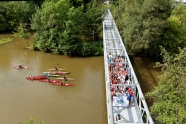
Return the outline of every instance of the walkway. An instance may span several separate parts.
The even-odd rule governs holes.
[[[108,124],[135,124],[139,123],[154,124],[154,123],[149,113],[149,110],[145,100],[139,84],[135,74],[129,58],[122,40],[119,33],[112,16],[109,10],[108,10],[104,13],[103,30],[104,54],[105,74],[106,91],[107,111]]]

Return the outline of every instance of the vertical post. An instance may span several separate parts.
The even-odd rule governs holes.
[[[93,43],[94,41],[94,30],[93,32]]]

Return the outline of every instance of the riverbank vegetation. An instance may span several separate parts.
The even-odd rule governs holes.
[[[35,50],[40,50],[46,52],[68,55],[83,56],[97,56],[103,54],[102,29],[102,5],[101,7],[102,2],[98,0],[93,2],[91,1],[83,1],[79,0],[75,1],[69,0],[48,0],[43,2],[40,5],[36,4],[36,1],[29,1],[31,2],[23,1],[1,2],[0,4],[3,8],[0,12],[8,11],[3,15],[3,22],[5,26],[0,28],[0,32],[7,31],[14,31],[15,36],[25,39],[25,47],[31,46]],[[35,31],[34,40],[31,45],[26,42],[29,37],[29,31],[31,30]],[[14,8],[10,10],[10,8]]]
[[[25,121],[20,122],[20,124],[34,124],[34,120],[38,117],[34,116],[33,118],[30,118],[28,122],[23,122]],[[40,123],[40,124],[44,124],[44,121],[43,121],[41,122]]]
[[[89,3],[85,5],[74,6],[67,0],[60,0],[56,2],[52,1],[47,1],[42,4],[41,8],[37,8],[36,13],[32,17],[31,21],[32,25],[31,24],[31,29],[36,31],[34,37],[33,48],[36,49],[41,50],[45,52],[50,52],[60,54],[70,55],[83,56],[94,56],[101,55],[103,52],[102,38],[100,35],[102,31],[102,10],[98,4],[94,3]]]
[[[8,43],[13,41],[13,38],[9,37],[4,37],[6,38],[0,38],[0,44]]]
[[[154,105],[150,108],[152,114],[156,115],[156,120],[157,120],[163,124],[185,124],[186,122],[186,95],[186,83],[185,85],[186,79],[186,48],[182,49],[179,49],[179,54],[177,54],[173,55],[169,53],[164,49],[162,50],[163,58],[164,63],[160,63],[158,62],[156,63],[156,67],[161,67],[164,74],[160,76],[160,81],[154,91],[150,92],[146,94],[147,97],[153,99],[154,103]]]
[[[39,7],[41,4],[41,2],[27,1],[4,1],[0,2],[0,24],[0,33],[4,33],[17,32],[18,29],[20,29],[19,26],[24,24],[25,26],[26,27],[21,29],[25,31],[30,27],[30,19],[32,14],[35,13],[35,7]],[[0,44],[5,43],[7,43],[13,41],[13,39],[12,35],[10,36],[5,36],[7,37],[2,36],[2,38],[0,40]],[[20,38],[25,38],[20,36],[22,35],[19,35]],[[17,34],[16,36],[18,36]]]

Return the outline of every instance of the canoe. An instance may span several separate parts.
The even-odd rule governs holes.
[[[55,75],[47,73],[43,74],[41,74],[41,75],[49,77],[59,77],[59,75]]]
[[[28,66],[22,66],[22,68],[19,68],[19,66],[13,66],[13,68],[20,69],[25,69],[30,67]]]
[[[73,78],[67,78],[67,80],[76,80]],[[58,78],[56,79],[64,80],[64,78]]]
[[[57,70],[54,68],[50,68],[52,69],[46,69],[49,70],[54,71],[61,70],[59,71],[66,70],[68,69],[58,68]]]
[[[56,72],[43,72],[41,73],[50,74],[62,75],[65,74],[70,74],[70,72],[58,71],[54,71]]]
[[[60,84],[62,83],[49,83],[53,85],[64,86],[76,86],[74,84],[70,84],[64,83]]]
[[[47,76],[43,76],[41,75],[39,76],[27,77],[26,78],[26,79],[31,80],[36,80],[47,79]]]
[[[44,79],[40,80],[37,81],[41,82],[45,82],[54,83],[62,82],[59,80],[53,80]]]

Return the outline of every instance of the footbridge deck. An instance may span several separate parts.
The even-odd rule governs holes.
[[[145,100],[139,83],[137,79],[129,58],[124,45],[117,28],[114,20],[109,9],[104,13],[103,30],[104,54],[105,75],[106,93],[107,115],[108,120],[108,124],[135,124],[139,123],[144,124],[142,123],[149,124],[154,124],[154,123],[149,112],[149,110]]]

